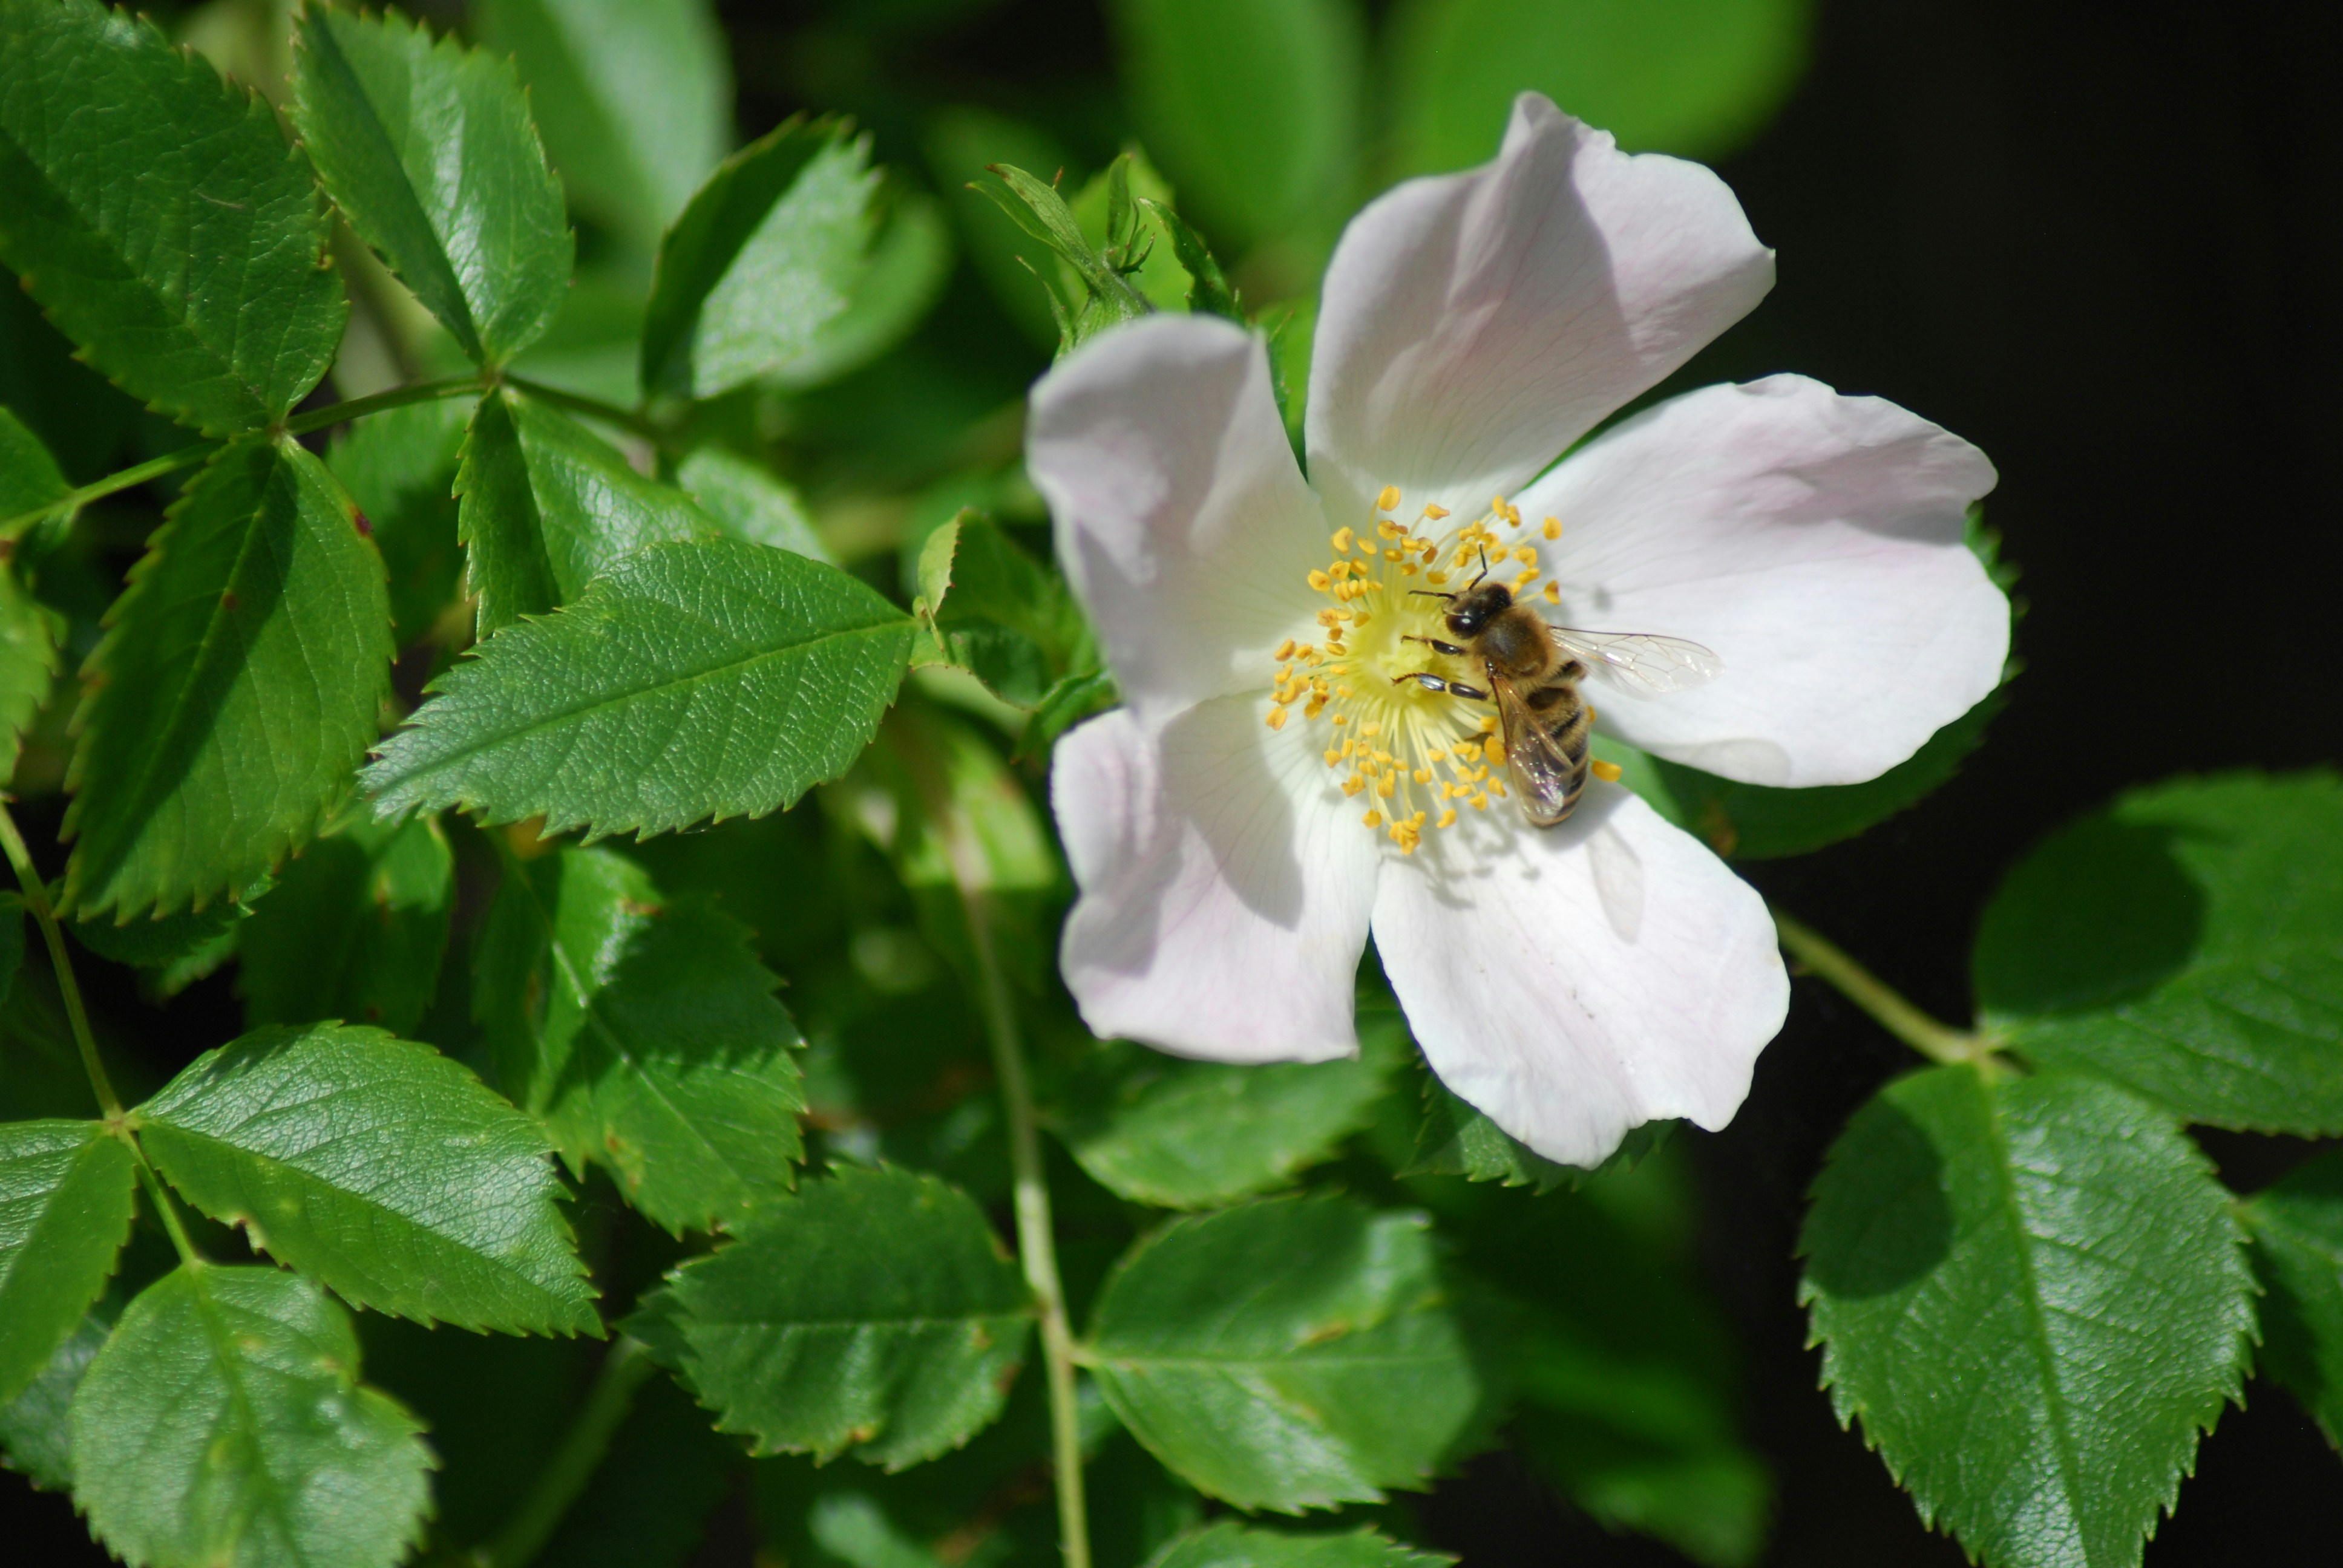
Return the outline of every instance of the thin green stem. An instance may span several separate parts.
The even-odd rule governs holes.
[[[43,933],[73,1034],[93,1091],[106,1118],[119,1119],[123,1110],[100,1058],[63,937],[43,882],[10,810],[0,801],[0,845],[4,847],[27,904]]]
[[[508,374],[505,382],[541,402],[616,425],[655,443],[665,442],[672,433],[640,411],[628,409],[593,397],[567,391]]]
[[[1990,1037],[1953,1028],[1922,1011],[1828,940],[1776,908],[1773,910],[1782,948],[1808,970],[1834,987],[1892,1034],[1930,1060],[1946,1064],[1976,1063],[1992,1057],[1997,1043]]]
[[[7,538],[53,514],[75,511],[88,503],[206,461],[227,442],[208,438],[78,487],[35,509],[0,520],[0,538]],[[357,399],[339,402],[292,418],[283,427],[287,434],[299,436],[389,408],[483,390],[485,378],[477,374],[403,387]]]
[[[475,373],[427,382],[417,383],[362,397],[333,404],[288,419],[284,426],[286,432],[297,437],[369,415],[405,406],[484,391],[487,384],[484,376]]]
[[[189,1266],[200,1265],[206,1261],[192,1241],[175,1200],[134,1139],[130,1141],[136,1158],[139,1177],[147,1189],[155,1209],[183,1264]]]
[[[961,895],[981,980],[983,1015],[1008,1117],[1019,1252],[1025,1277],[1038,1306],[1053,1440],[1054,1479],[1064,1568],[1091,1568],[1076,1388],[1075,1354],[1058,1271],[1049,1193],[1041,1159],[1030,1084],[1014,1009],[992,940],[988,895],[963,886]]]
[[[644,1345],[623,1334],[613,1342],[580,1409],[560,1445],[538,1475],[526,1496],[498,1534],[474,1554],[481,1568],[524,1568],[542,1550],[607,1453],[611,1438],[628,1412],[639,1387],[655,1367]]]

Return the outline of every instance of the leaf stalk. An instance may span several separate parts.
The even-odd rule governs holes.
[[[613,1435],[631,1407],[635,1393],[655,1365],[642,1342],[622,1334],[613,1342],[579,1411],[558,1449],[537,1477],[518,1508],[491,1541],[473,1553],[480,1568],[523,1568],[539,1553],[606,1455]]]
[[[46,888],[34,865],[25,840],[5,801],[0,801],[0,839],[28,907],[43,934],[79,1054],[100,1109],[108,1121],[119,1120],[124,1111],[100,1058],[58,922],[48,898]]]
[[[989,896],[963,884],[960,894],[981,983],[984,1021],[1007,1113],[1020,1261],[1038,1307],[1052,1434],[1053,1476],[1064,1568],[1091,1568],[1076,1383],[1076,1357],[1057,1266],[1050,1199],[1041,1152],[1031,1087],[1014,1009],[992,940]]]
[[[1984,1063],[1993,1055],[1998,1043],[1993,1037],[1954,1028],[1926,1014],[1813,929],[1775,907],[1773,912],[1782,948],[1808,971],[1824,980],[1896,1038],[1933,1061],[1946,1065]]]

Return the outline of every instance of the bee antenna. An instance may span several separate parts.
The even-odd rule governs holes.
[[[1452,602],[1456,596],[1451,592],[1437,590],[1409,590],[1411,596],[1433,597]]]
[[[1476,588],[1489,574],[1490,569],[1484,545],[1480,548],[1480,558],[1482,569],[1468,588]]]

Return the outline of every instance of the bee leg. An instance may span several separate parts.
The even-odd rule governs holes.
[[[1438,653],[1452,657],[1464,657],[1466,650],[1460,647],[1430,638],[1410,634],[1402,639],[1424,643]]]
[[[1489,701],[1489,694],[1480,689],[1448,679],[1430,672],[1410,672],[1394,677],[1392,683],[1396,684],[1413,679],[1426,689],[1470,700]]]

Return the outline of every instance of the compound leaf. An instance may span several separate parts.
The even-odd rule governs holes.
[[[128,1563],[169,1568],[390,1568],[418,1538],[428,1501],[429,1456],[416,1419],[390,1397],[358,1382],[359,1346],[347,1314],[310,1281],[271,1268],[186,1264],[138,1295],[84,1376],[70,1411],[75,1500],[101,1540]]]
[[[2244,1205],[2241,1212],[2256,1243],[2255,1257],[2265,1293],[2262,1313],[2264,1370],[2292,1391],[2338,1448],[2343,1448],[2343,1152],[2329,1152],[2306,1164]]]
[[[92,1121],[35,1121],[0,1124],[0,1405],[15,1400],[74,1332],[112,1273],[130,1225],[135,1187],[135,1157],[127,1142]]]
[[[287,146],[266,101],[223,80],[205,59],[173,47],[153,25],[85,0],[0,0],[0,256],[90,360],[136,397],[210,435],[256,428],[282,418],[322,377],[337,348],[348,305],[324,256],[327,227],[307,158]]]
[[[724,529],[683,492],[641,477],[613,447],[564,415],[508,389],[481,400],[468,436],[457,488],[469,589],[478,598],[478,630],[483,638],[526,616],[538,616],[576,600],[589,581],[634,551],[653,542],[713,538]]]
[[[1891,1084],[1851,1121],[1817,1181],[1802,1241],[1814,1338],[1825,1346],[1823,1378],[1843,1422],[1861,1416],[1865,1433],[1928,1522],[1951,1530],[1970,1552],[1999,1566],[2132,1564],[2226,1400],[2238,1397],[2254,1315],[2240,1230],[2206,1161],[2165,1113],[2114,1086],[2062,1073],[2017,1078],[1955,1066],[1919,1072]]]
[[[435,992],[456,896],[453,857],[437,820],[428,817],[385,825],[358,811],[349,814],[290,864],[239,934],[239,987],[246,1000],[248,1026],[305,1023],[327,1018],[353,1020],[403,1035],[419,1023]]]
[[[1101,1390],[1124,1424],[1159,1460],[1199,1489],[1239,1506],[1285,1512],[1382,1500],[1384,1487],[1420,1487],[1478,1431],[1487,1397],[1449,1288],[1438,1271],[1428,1221],[1419,1213],[1374,1211],[1342,1198],[1286,1198],[1172,1221],[1132,1250],[1111,1275],[1095,1310],[1091,1342]]]
[[[539,337],[565,299],[574,253],[558,186],[548,169],[511,62],[441,39],[392,11],[377,17],[312,5],[297,21],[291,116],[327,191],[359,235],[375,247],[475,361],[499,366]]]
[[[45,702],[62,663],[58,644],[63,627],[58,617],[25,588],[12,571],[0,570],[0,785],[12,778],[24,738]]]
[[[243,1224],[256,1244],[324,1282],[353,1303],[416,1319],[509,1332],[600,1332],[568,1226],[553,1204],[560,1190],[541,1133],[464,1068],[430,1049],[368,1029],[322,1024],[307,1029],[264,1028],[199,1058],[136,1112],[147,1155],[194,1204],[218,1220]]]
[[[2167,1105],[2192,1122],[2313,1136],[2343,1131],[2343,781],[2325,772],[2274,778],[2247,775],[2174,781],[2123,796],[2107,811],[2054,837],[2012,871],[1984,916],[1973,962],[1982,1024],[2035,1063],[2103,1076]]]
[[[667,903],[641,868],[606,849],[568,849],[511,866],[476,947],[474,1003],[504,1086],[540,1120],[574,1171],[591,1161],[608,1168],[636,1208],[671,1231],[734,1224],[759,1201],[787,1194],[802,1146],[797,1118],[806,1107],[796,1051],[802,1042],[788,1012],[772,995],[778,980],[754,957],[749,930],[703,902]]]
[[[844,572],[784,551],[731,539],[647,547],[598,578],[574,608],[510,628],[438,679],[411,725],[387,740],[362,779],[383,815],[460,805],[496,823],[544,814],[548,835],[585,825],[594,834],[668,831],[709,816],[759,815],[793,803],[809,787],[841,774],[866,744],[900,684],[910,650],[912,623],[873,590]]]
[[[1508,1187],[1528,1186],[1541,1195],[1560,1187],[1577,1188],[1600,1174],[1631,1169],[1664,1140],[1675,1124],[1672,1120],[1643,1123],[1630,1130],[1617,1149],[1594,1170],[1565,1165],[1544,1158],[1510,1136],[1484,1114],[1456,1095],[1427,1070],[1423,1088],[1423,1117],[1418,1124],[1413,1159],[1401,1175],[1458,1175],[1473,1181],[1495,1181]]]
[[[731,79],[721,36],[708,0],[484,0],[472,13],[484,42],[516,59],[549,151],[576,206],[649,248],[723,156],[731,140]]]
[[[972,1199],[937,1178],[902,1170],[849,1168],[760,1210],[729,1246],[679,1267],[629,1327],[717,1412],[719,1429],[751,1437],[757,1452],[804,1452],[824,1460],[846,1452],[896,1470],[954,1449],[999,1416],[1031,1328],[1031,1309],[1021,1280]]]
[[[87,661],[84,729],[68,780],[78,791],[65,822],[76,839],[64,898],[84,920],[112,909],[120,920],[153,907],[163,915],[248,887],[316,828],[377,731],[378,707],[387,693],[391,648],[383,566],[349,501],[318,460],[296,443],[259,437],[226,447],[176,503],[111,612],[107,634]]]
[[[876,176],[868,169],[868,140],[851,137],[836,122],[806,123],[791,120],[731,156],[698,193],[663,240],[642,341],[641,378],[645,390],[704,399],[784,370],[816,347],[828,325],[845,312],[864,266]]]

